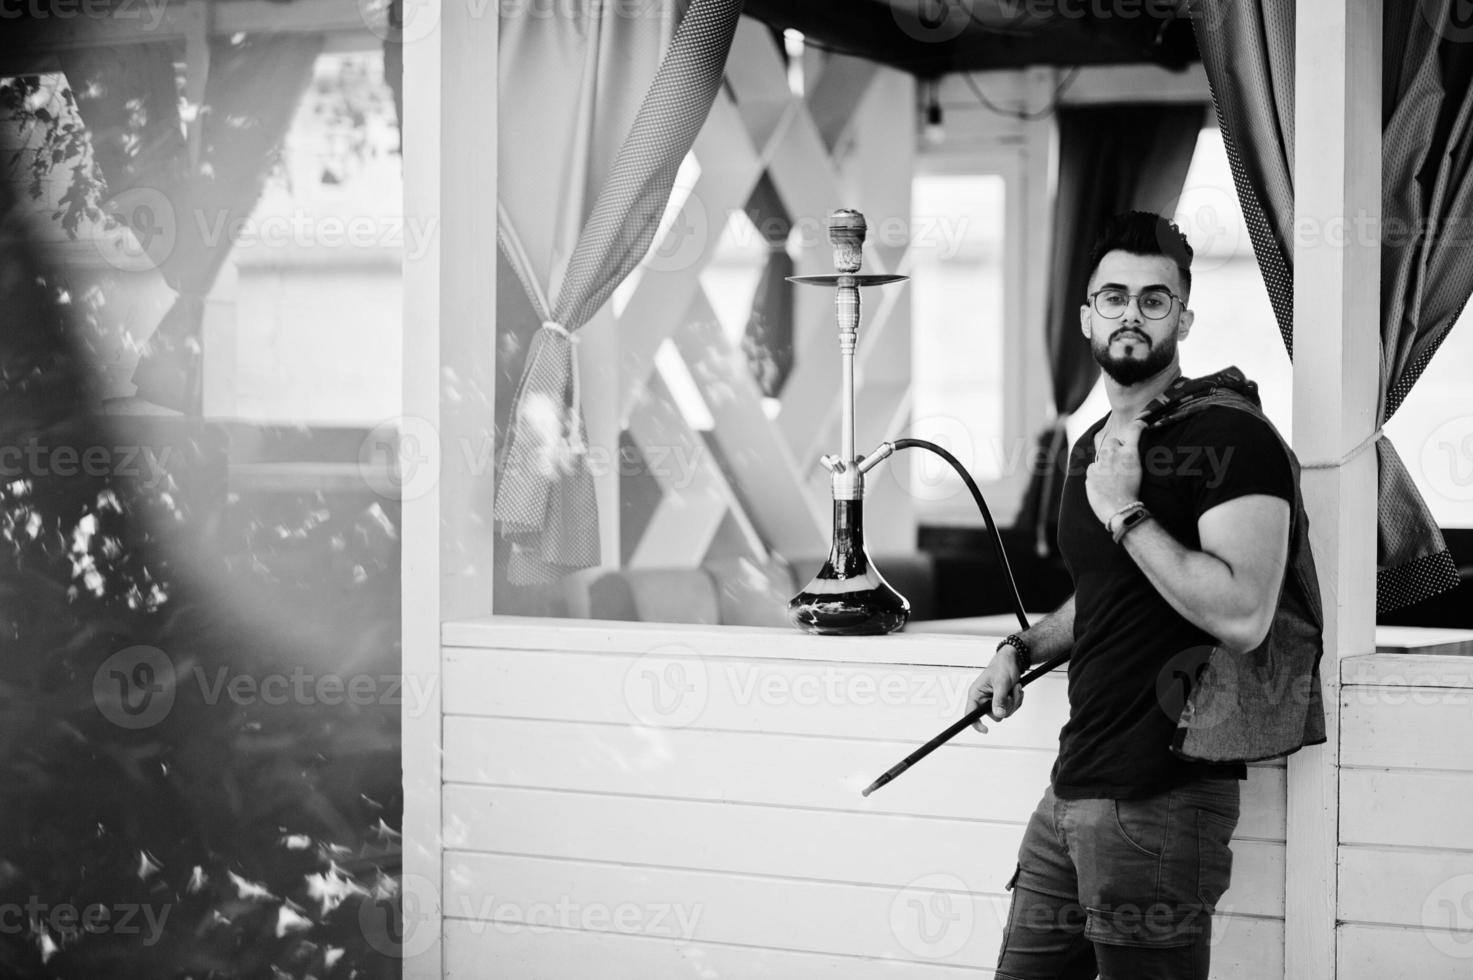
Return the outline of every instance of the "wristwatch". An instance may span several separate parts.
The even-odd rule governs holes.
[[[1113,539],[1116,544],[1121,543],[1125,535],[1133,528],[1153,516],[1143,503],[1138,503],[1123,510],[1119,515],[1119,519],[1112,533]]]
[[[1031,650],[1027,642],[1019,634],[1015,633],[1010,635],[998,644],[996,650],[1000,652],[1004,646],[1010,646],[1014,648],[1018,666],[1020,672],[1026,671],[1032,664]]]

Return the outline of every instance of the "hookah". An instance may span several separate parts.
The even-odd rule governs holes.
[[[863,458],[855,455],[854,360],[861,317],[860,288],[906,281],[905,275],[859,273],[867,225],[861,212],[841,208],[829,216],[828,237],[834,251],[835,274],[788,277],[795,284],[834,287],[841,362],[840,453],[824,455],[820,463],[829,470],[833,507],[833,530],[830,554],[818,572],[788,604],[788,619],[799,630],[813,634],[846,636],[884,634],[901,629],[909,619],[910,603],[884,579],[868,554],[863,537],[864,474],[900,449],[921,448],[936,454],[954,468],[970,492],[983,517],[999,562],[1009,582],[1014,610],[1023,630],[1030,626],[999,533],[975,481],[957,459],[944,448],[925,440],[904,438],[885,442]],[[989,712],[992,703],[984,701],[861,791],[866,797]],[[1067,652],[1041,664],[1020,679],[1020,688],[1067,660]]]

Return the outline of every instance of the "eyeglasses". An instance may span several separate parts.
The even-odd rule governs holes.
[[[1136,298],[1140,312],[1145,318],[1155,320],[1163,319],[1171,313],[1173,301],[1181,299],[1166,289],[1152,288],[1133,294],[1119,288],[1103,288],[1090,295],[1093,308],[1101,317],[1114,320],[1123,316],[1132,298]]]

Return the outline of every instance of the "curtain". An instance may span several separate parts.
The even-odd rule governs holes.
[[[147,342],[133,377],[140,398],[196,416],[202,407],[202,324],[205,299],[234,243],[228,229],[252,213],[302,94],[309,82],[322,39],[315,35],[250,35],[211,39],[199,158],[193,162],[180,128],[173,63],[180,50],[162,43],[76,50],[62,55],[62,66],[78,99],[78,110],[94,135],[98,163],[112,196],[146,187],[167,198],[169,214],[150,216],[155,228],[173,235],[172,245],[159,259],[161,274],[178,296]],[[144,119],[133,115],[141,105]]]
[[[1100,371],[1080,330],[1078,310],[1087,290],[1090,250],[1111,215],[1137,209],[1173,214],[1207,113],[1204,106],[1122,105],[1058,109],[1059,164],[1045,338],[1049,360],[1055,420],[1039,437],[1036,462],[1015,527],[1032,527],[1038,556],[1050,555],[1056,542],[1059,504],[1067,458],[1066,421],[1091,392]]]
[[[501,38],[501,187],[516,190],[499,200],[498,243],[526,291],[542,324],[532,337],[502,443],[494,510],[501,534],[511,547],[506,568],[512,585],[543,584],[599,562],[598,522],[579,395],[574,349],[575,332],[592,317],[649,249],[679,168],[716,98],[742,0],[692,0],[646,90],[634,51],[615,42],[628,31],[647,43],[652,25],[600,2],[587,3],[578,17],[523,17],[504,22]],[[638,98],[638,108],[617,148],[601,138]]]
[[[748,216],[767,244],[768,256],[754,294],[753,305],[744,331],[743,348],[751,371],[764,395],[771,398],[779,395],[793,367],[794,351],[794,285],[786,280],[795,273],[794,263],[785,246],[792,228],[792,221],[768,173],[764,172],[749,200],[746,209]]]
[[[1450,0],[1383,5],[1382,185],[1379,422],[1382,426],[1397,410],[1455,322],[1473,290],[1473,252],[1466,248],[1465,228],[1473,212],[1473,41],[1458,23]],[[1248,3],[1210,0],[1211,14],[1198,20],[1198,37],[1249,231],[1288,352],[1293,355],[1292,295],[1294,4],[1264,0]],[[1460,579],[1441,533],[1396,450],[1378,428],[1375,441],[1378,464],[1378,612],[1388,612],[1455,587]]]

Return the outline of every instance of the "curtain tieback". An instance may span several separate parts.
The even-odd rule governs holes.
[[[583,436],[581,406],[581,388],[578,362],[576,357],[570,350],[571,402],[569,407],[568,436],[568,450],[577,455],[586,455],[587,446]],[[552,320],[543,320],[540,328],[559,337],[571,345],[576,346],[581,339],[562,324]]]
[[[1301,462],[1300,470],[1339,468],[1357,457],[1381,438],[1383,434],[1383,428],[1378,428],[1353,448],[1336,460],[1309,462]]]

